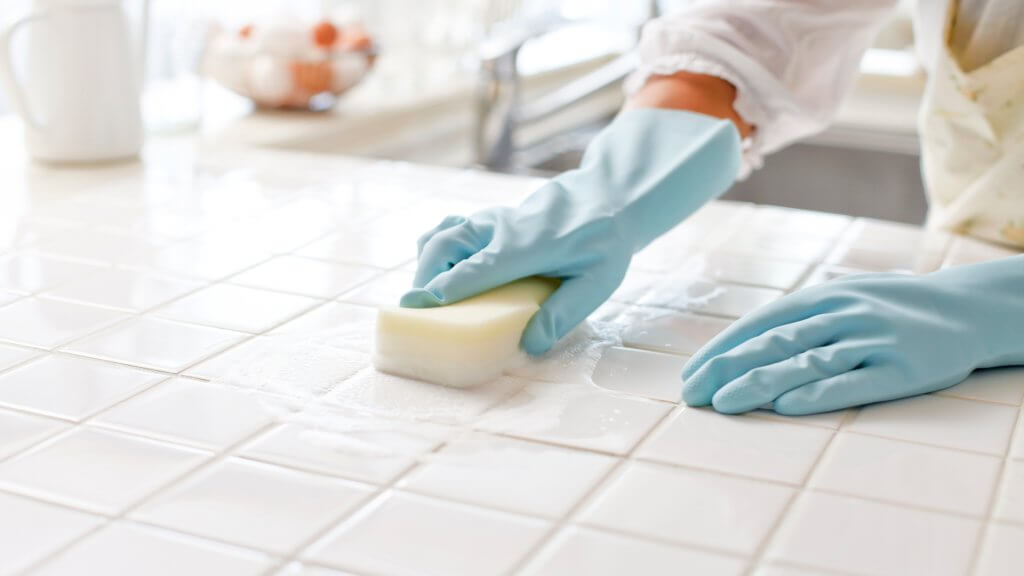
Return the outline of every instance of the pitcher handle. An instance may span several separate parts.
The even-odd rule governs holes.
[[[47,11],[37,10],[13,22],[0,33],[0,83],[5,89],[9,96],[13,108],[24,120],[31,127],[38,130],[43,128],[31,113],[27,99],[21,86],[18,82],[15,74],[11,48],[14,35],[21,28],[31,23],[48,17]]]

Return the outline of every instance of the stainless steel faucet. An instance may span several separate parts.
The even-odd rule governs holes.
[[[556,16],[537,21],[519,24],[492,34],[481,45],[479,51],[479,78],[476,90],[476,115],[474,139],[475,162],[488,170],[509,171],[516,167],[516,137],[524,128],[542,121],[598,92],[623,80],[635,67],[635,56],[631,53],[624,54],[557,88],[530,101],[524,101],[518,63],[520,50],[530,40],[551,32],[570,23]]]

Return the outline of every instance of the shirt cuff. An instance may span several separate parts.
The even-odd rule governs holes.
[[[750,97],[751,91],[747,89],[740,77],[723,64],[696,53],[678,53],[665,55],[643,63],[625,80],[624,89],[627,95],[633,95],[643,87],[651,76],[668,76],[682,71],[718,77],[730,83],[737,89],[737,97],[733,104],[734,111],[746,122],[755,126],[755,130],[742,141],[742,159],[738,180],[744,180],[755,170],[763,166],[762,142],[757,127],[766,125],[767,113]]]

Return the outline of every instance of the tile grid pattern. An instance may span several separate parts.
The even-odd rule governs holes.
[[[1005,491],[1011,489],[1008,485],[1009,479],[1007,465],[1010,458],[1010,452],[1013,441],[1020,445],[1024,440],[1024,411],[1019,404],[1015,412],[1014,421],[1019,423],[1011,436],[1011,441],[1007,443],[1001,455],[1001,459],[998,465],[996,486],[986,508],[983,524],[977,538],[971,561],[972,573],[982,573],[979,566],[982,561],[982,551],[987,538],[992,530],[994,513],[997,506],[997,498]],[[1017,490],[1022,490],[1018,485]]]
[[[876,433],[869,426],[850,431],[850,424],[858,419],[860,414],[877,409],[873,408],[862,411],[847,411],[838,422],[828,419],[799,421],[785,420],[795,426],[827,431],[828,441],[815,453],[811,454],[802,482],[796,483],[774,480],[700,464],[681,462],[666,462],[644,456],[640,453],[659,435],[676,423],[676,419],[688,410],[684,408],[667,409],[639,424],[641,432],[625,451],[581,446],[546,437],[531,437],[516,433],[474,431],[477,422],[485,419],[495,408],[508,404],[515,390],[489,403],[483,412],[456,426],[454,436],[437,444],[428,453],[432,456],[419,459],[385,482],[374,483],[367,494],[351,509],[340,513],[329,522],[310,533],[294,551],[284,555],[265,550],[256,550],[270,559],[262,573],[271,574],[298,561],[328,569],[343,569],[347,567],[321,561],[306,551],[329,540],[336,527],[358,516],[365,507],[391,494],[415,491],[402,485],[416,469],[432,465],[435,457],[454,442],[470,434],[493,434],[553,450],[575,450],[615,457],[615,463],[607,470],[593,478],[591,485],[568,507],[568,512],[547,523],[541,534],[508,566],[496,571],[522,574],[544,573],[543,558],[560,552],[553,547],[557,536],[564,531],[582,526],[608,534],[617,534],[624,538],[641,538],[668,547],[679,547],[692,550],[707,550],[715,555],[734,558],[741,562],[742,572],[751,573],[773,565],[794,567],[807,566],[817,572],[838,574],[871,572],[857,569],[846,572],[843,567],[805,561],[798,553],[789,555],[784,538],[786,524],[800,521],[796,502],[805,495],[816,493],[849,495],[841,491],[811,485],[833,451],[837,438],[844,435],[879,437],[906,444],[934,447],[935,443],[899,432],[894,434]],[[780,486],[791,492],[780,512],[771,519],[770,528],[756,538],[757,545],[752,554],[741,553],[693,542],[682,542],[672,534],[654,534],[649,531],[618,527],[603,521],[588,520],[595,510],[605,505],[619,478],[636,466],[654,466],[655,473],[678,470],[686,474],[710,474],[739,481]],[[862,225],[850,226],[847,219],[790,211],[725,204],[716,204],[704,213],[713,215],[704,218],[699,214],[689,223],[670,236],[715,228],[728,228],[728,232],[718,245],[720,250],[745,252],[747,241],[731,242],[727,239],[742,233],[754,236],[774,233],[777,240],[784,240],[788,234],[798,245],[802,240],[791,233],[778,233],[778,229],[789,230],[803,225],[814,240],[805,243],[805,247],[780,257],[806,266],[803,273],[787,286],[787,290],[814,280],[816,274],[829,267],[849,269],[851,262],[844,261],[844,254],[856,253],[856,269],[873,269],[869,256],[876,246],[861,247],[862,238],[855,233]],[[488,200],[511,200],[529,190],[533,183],[471,173],[449,172],[381,162],[367,165],[357,164],[351,177],[359,176],[365,182],[383,182],[398,188],[421,184],[425,178],[441,182],[433,192],[436,196],[436,212],[441,213],[462,208],[466,197],[471,197],[480,188],[495,190],[505,195]],[[214,452],[205,451],[202,461],[184,472],[166,479],[146,496],[115,513],[98,515],[106,522],[52,549],[50,556],[38,559],[17,573],[30,574],[45,570],[49,560],[62,552],[72,552],[108,524],[138,524],[160,526],[160,524],[132,518],[135,512],[193,479],[229,460],[252,460],[238,451],[278,425],[272,422],[256,429],[233,443]],[[315,244],[333,234],[326,226],[322,231],[309,236],[282,252],[272,253],[204,283],[192,291],[140,311],[133,312],[116,324],[78,333],[67,343],[50,350],[48,354],[66,357],[77,357],[82,354],[68,353],[79,342],[90,339],[97,333],[102,334],[117,330],[133,318],[149,317],[154,309],[182,299],[208,286],[230,283],[231,279],[274,258],[275,254],[302,253],[303,247]],[[365,289],[374,292],[375,282],[388,274],[408,271],[409,257],[399,262],[377,267],[376,274],[352,285],[335,299],[317,298],[317,304],[291,311],[271,320],[266,327],[242,334],[225,349],[230,350],[272,332],[277,328],[313,313],[333,302],[348,302],[346,295]],[[2,483],[6,467],[45,446],[66,436],[79,429],[96,429],[95,420],[166,382],[161,380],[118,400],[106,408],[77,422],[69,419],[52,418],[65,424],[63,428],[0,459],[0,483]],[[1001,455],[997,473],[999,487],[994,487],[987,502],[982,525],[970,550],[972,567],[977,571],[990,524],[994,526],[997,495],[1010,490],[1007,484],[1011,480],[1006,472],[1006,462],[1012,458],[1010,438],[995,450]],[[653,300],[659,305],[669,306],[664,312],[672,311],[729,318],[735,317],[736,306],[743,307],[744,301],[733,302],[728,310],[712,308],[708,310],[699,298],[695,298],[692,305],[678,301]],[[941,396],[952,402],[980,403],[1003,408],[1012,408],[1018,444],[1023,443],[1019,395],[1015,402],[997,402],[953,392]],[[188,373],[189,368],[225,351],[213,348],[185,360],[179,370],[154,370],[145,365],[139,366],[130,359],[104,360],[113,364],[132,366],[170,378],[178,374]],[[686,276],[700,278],[704,272],[716,279],[712,282],[734,282],[738,285],[775,286],[758,277],[743,277],[735,278],[705,269],[688,269]],[[330,162],[307,161],[312,170],[307,180],[281,185],[286,189],[320,181],[328,176],[337,179]],[[642,286],[638,294],[621,300],[627,308],[661,309],[644,296],[659,291],[658,285]],[[686,290],[685,277],[658,272],[651,277],[656,281],[670,280],[664,288]],[[35,362],[39,358],[26,358],[0,371],[0,400],[2,397],[5,377]],[[29,494],[19,486],[3,484],[0,492],[21,498],[50,502],[34,494]],[[636,347],[672,354],[687,353],[671,346],[660,347],[656,340]],[[737,421],[780,422],[784,420],[769,414],[755,414]],[[888,269],[894,261],[901,266],[912,258],[891,258],[879,258],[877,268]],[[380,230],[394,229],[386,223],[390,214],[385,210],[370,220],[368,226],[384,221]],[[899,508],[907,510],[934,513],[934,509],[901,501]],[[226,547],[237,548],[239,544],[207,535],[202,538]],[[894,506],[890,500],[872,498],[863,494],[852,495],[866,502],[884,502],[886,506]],[[622,389],[627,389],[628,379],[611,377],[607,382],[611,389],[622,383]],[[939,450],[977,454],[977,451],[942,444]],[[138,431],[118,431],[117,434],[131,437],[150,438],[146,433]],[[6,405],[6,411],[36,415],[35,411]],[[11,347],[46,352],[38,347],[26,346],[15,339]],[[271,179],[266,173],[252,174],[252,181],[257,183]],[[983,259],[975,246],[969,254],[971,261]],[[105,202],[113,202],[114,196],[106,197],[104,191],[96,191],[96,195]],[[50,201],[55,206],[62,206],[72,201],[62,198]],[[12,303],[32,297],[33,292],[16,291],[23,295]],[[672,404],[653,398],[647,401],[670,408]],[[1006,376],[1019,384],[1024,380],[1019,373]],[[954,252],[950,251],[945,264],[955,265]],[[911,231],[901,229],[893,233],[905,237]],[[431,224],[425,221],[414,227],[416,231]],[[175,444],[165,438],[158,438],[159,443],[169,445]],[[22,254],[26,247],[15,247],[14,255]],[[882,231],[872,231],[884,235],[887,225],[877,224]],[[825,244],[839,248],[824,250],[817,249]],[[95,515],[95,511],[82,507],[86,513]],[[956,512],[942,511],[942,514],[955,516]],[[58,506],[76,508],[60,501]],[[1016,521],[1002,520],[1003,524],[1011,525]],[[688,244],[684,240],[677,239],[682,247]],[[671,262],[670,269],[683,263]],[[272,466],[288,467],[282,463],[276,463]],[[395,222],[408,224],[399,217]],[[634,345],[627,341],[627,350]],[[374,266],[373,262],[358,263]],[[692,520],[697,522],[703,519],[697,517]],[[400,238],[407,243],[410,238]],[[742,517],[735,520],[742,524]],[[728,221],[728,226],[719,226]]]

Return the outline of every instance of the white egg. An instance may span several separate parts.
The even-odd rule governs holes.
[[[234,34],[221,34],[213,39],[204,64],[207,73],[223,85],[236,92],[245,93],[247,86],[247,74],[245,65],[246,59],[240,54]]]
[[[269,25],[256,29],[253,39],[258,47],[259,52],[277,55],[283,57],[291,57],[298,56],[310,43],[309,30],[300,27],[288,25]]]
[[[367,64],[366,59],[361,55],[354,54],[350,55],[344,55],[335,59],[332,63],[332,89],[337,92],[343,91],[359,82],[367,70]]]
[[[249,66],[248,73],[248,82],[250,96],[259,103],[273,106],[281,105],[294,89],[292,74],[285,60],[267,55],[262,55],[253,59]]]

